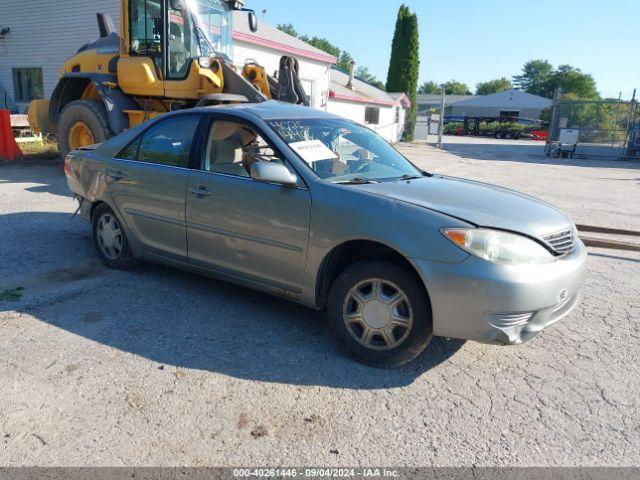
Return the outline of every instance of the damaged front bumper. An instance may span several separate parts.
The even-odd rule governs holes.
[[[412,260],[424,281],[431,300],[433,319],[433,331],[435,335],[503,345],[522,343],[532,338],[545,328],[567,315],[580,302],[580,292],[584,276],[587,254],[583,243],[578,241],[574,251],[549,264],[533,265],[499,265],[471,256],[461,263],[449,264],[417,260]]]

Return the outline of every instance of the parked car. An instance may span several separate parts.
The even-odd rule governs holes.
[[[578,303],[587,253],[570,218],[546,203],[507,189],[468,180],[427,173],[416,167],[373,131],[343,118],[313,109],[274,102],[257,104],[202,108],[166,114],[98,145],[73,151],[64,160],[70,189],[79,197],[82,216],[91,223],[97,254],[109,268],[127,269],[139,259],[172,265],[285,297],[312,308],[326,310],[330,328],[345,349],[361,361],[378,366],[399,365],[420,355],[434,335],[499,344],[518,344],[529,339],[570,312]]]

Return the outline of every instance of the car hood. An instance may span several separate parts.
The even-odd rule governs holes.
[[[460,219],[477,226],[490,227],[523,233],[533,237],[539,237],[562,230],[572,225],[572,221],[562,212],[544,202],[509,189],[474,181],[452,177],[435,175],[414,180],[376,183],[359,185],[358,188],[368,192],[426,208]]]

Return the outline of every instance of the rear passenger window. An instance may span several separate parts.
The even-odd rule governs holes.
[[[143,134],[138,150],[137,157],[138,161],[181,167],[187,167],[191,148],[200,119],[199,115],[189,115],[163,121]]]

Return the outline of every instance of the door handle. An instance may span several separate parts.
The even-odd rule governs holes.
[[[125,178],[125,173],[121,170],[108,170],[106,176],[111,179],[117,181],[121,180]]]
[[[190,193],[195,195],[199,197],[206,196],[212,196],[212,192],[208,190],[207,189],[204,185],[200,185],[196,187],[191,187],[189,190]]]

